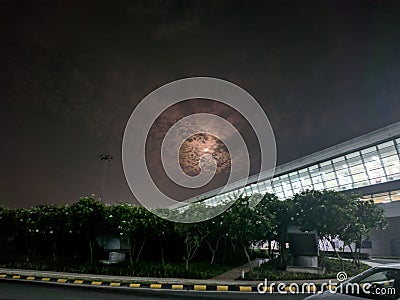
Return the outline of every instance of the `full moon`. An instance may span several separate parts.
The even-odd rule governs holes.
[[[199,162],[204,155],[212,155],[212,158],[216,160],[217,166],[216,173],[229,172],[231,164],[230,161],[230,155],[225,145],[216,137],[212,135],[203,133],[199,133],[192,136],[187,139],[182,145],[179,151],[179,162],[183,171],[187,174],[191,176],[195,176],[199,174],[201,170]]]

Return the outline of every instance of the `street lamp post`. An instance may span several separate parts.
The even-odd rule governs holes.
[[[102,201],[103,197],[104,190],[106,178],[106,173],[108,162],[109,162],[114,158],[111,155],[107,154],[102,154],[101,156],[100,154],[100,159],[105,162],[104,163],[103,175],[101,189],[100,198]]]

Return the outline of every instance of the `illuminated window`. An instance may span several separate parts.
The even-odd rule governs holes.
[[[292,188],[293,188],[293,192],[294,194],[298,193],[302,191],[302,185],[301,185],[299,177],[298,172],[293,172],[289,174],[289,176]]]
[[[312,182],[315,190],[323,190],[324,188],[324,187],[321,174],[317,165],[313,166],[310,166],[308,169],[310,173]]]
[[[388,191],[387,193],[383,193],[377,194],[372,195],[372,196],[374,203],[386,203],[390,202],[390,197]]]
[[[370,147],[370,148],[362,150],[361,152],[365,163],[365,167],[371,184],[376,184],[386,182],[386,178],[384,170],[382,167],[378,154],[376,147]]]
[[[400,190],[396,190],[398,191],[393,191],[389,194],[391,194],[391,200],[394,201],[400,201]]]
[[[252,195],[252,190],[250,186],[246,186],[248,187],[245,187],[245,193],[244,191],[245,196],[249,196]]]
[[[293,194],[294,194],[290,184],[289,178],[287,174],[280,176],[282,188],[284,193],[287,198],[293,196]]]
[[[274,192],[276,195],[281,194],[283,194],[282,186],[280,180],[280,178],[276,178],[273,183],[273,188]]]
[[[313,186],[307,169],[303,169],[299,171],[299,176],[301,184],[304,190],[309,190],[313,189]]]
[[[260,191],[257,184],[253,184],[252,183],[251,188],[253,194],[256,193],[260,193]]]
[[[333,160],[333,164],[335,169],[339,185],[339,189],[342,190],[351,189],[352,187],[352,179],[349,172],[349,167],[344,157],[340,157]]]

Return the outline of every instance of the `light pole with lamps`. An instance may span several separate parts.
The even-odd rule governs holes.
[[[106,173],[108,162],[109,162],[114,158],[111,155],[107,154],[103,154],[99,156],[102,161],[104,161],[104,166],[102,182],[101,189],[100,198],[102,201],[103,197],[104,190],[106,178]]]

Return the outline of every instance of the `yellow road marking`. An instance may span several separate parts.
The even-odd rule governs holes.
[[[128,286],[134,288],[139,288],[140,286],[140,284],[138,283],[132,283]]]
[[[45,281],[50,281],[50,278],[46,277],[48,278],[43,278],[40,280]]]
[[[92,280],[91,285],[100,285],[103,283],[100,281],[93,281]]]
[[[312,285],[306,285],[308,286],[304,286],[306,287],[306,291],[309,292],[315,292],[316,290],[316,286]]]
[[[252,287],[250,286],[240,286],[239,289],[239,291],[244,292],[250,292],[252,291]]]
[[[34,280],[36,278],[34,277],[30,276],[25,279],[29,280]]]
[[[161,289],[162,285],[160,284],[150,284],[150,288],[155,289]]]
[[[119,287],[121,283],[112,282],[111,281],[110,286],[114,286]]]
[[[6,278],[7,276],[7,274],[0,274],[0,278]]]
[[[326,290],[332,290],[332,291],[336,289],[337,286],[333,285],[328,285],[324,288],[326,288]]]
[[[12,279],[20,279],[21,276],[19,275],[14,275],[13,274]]]
[[[265,293],[268,292],[270,293],[273,292],[273,287],[269,286],[265,287],[267,286],[262,286],[264,287],[260,287],[261,291]]]
[[[62,283],[66,283],[67,281],[67,279],[58,279],[57,282]]]
[[[183,285],[179,285],[175,284],[173,286],[172,284],[172,289],[178,289],[176,290],[180,289],[183,289]]]
[[[76,280],[75,279],[74,284],[82,284],[83,282],[83,280]]]
[[[219,286],[218,284],[217,289],[217,291],[228,291],[228,286]]]
[[[206,289],[206,285],[194,285],[194,290],[200,290],[205,291]]]

